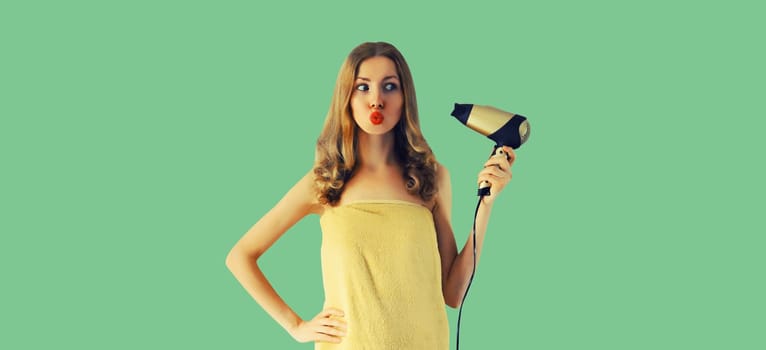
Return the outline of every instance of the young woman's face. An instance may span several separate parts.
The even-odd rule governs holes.
[[[384,134],[396,126],[402,115],[403,96],[400,83],[395,64],[391,59],[383,56],[375,56],[362,61],[359,67],[350,102],[353,116],[356,123],[365,133],[376,135]]]

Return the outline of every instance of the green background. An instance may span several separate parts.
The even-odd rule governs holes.
[[[0,215],[1,323],[0,349],[80,348],[85,349],[311,349],[312,345],[295,343],[240,287],[223,264],[228,250],[311,166],[314,144],[327,110],[338,69],[350,49],[365,40],[395,43],[409,61],[417,87],[423,130],[439,160],[452,171],[454,228],[459,243],[468,236],[475,197],[475,179],[493,143],[462,126],[449,115],[454,102],[490,105],[527,116],[532,124],[532,139],[517,151],[514,178],[495,207],[481,265],[464,310],[461,338],[464,349],[766,349],[763,152],[764,9],[754,1],[571,1],[504,1],[427,5],[410,1],[323,3],[224,1],[47,1],[5,2],[0,3]],[[319,262],[320,233],[316,216],[296,224],[261,260],[264,271],[287,302],[305,319],[319,311],[323,298]],[[453,348],[457,312],[449,309]]]

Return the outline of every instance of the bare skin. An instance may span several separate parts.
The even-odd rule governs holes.
[[[437,173],[438,194],[429,202],[407,193],[401,167],[396,161],[394,155],[393,128],[400,118],[403,99],[394,63],[386,57],[373,57],[362,62],[359,68],[356,88],[351,99],[352,114],[359,127],[358,157],[358,170],[345,187],[339,204],[371,199],[398,199],[420,204],[432,210],[442,268],[442,291],[446,304],[454,308],[459,307],[473,267],[472,234],[458,252],[451,221],[452,198],[449,171],[440,164]],[[330,309],[323,310],[310,320],[303,320],[284,302],[264,275],[257,261],[283,234],[308,214],[322,215],[325,208],[318,203],[313,187],[313,171],[309,172],[293,186],[277,204],[246,232],[230,251],[226,259],[226,265],[255,301],[298,342],[324,342],[339,343],[346,332],[344,310]],[[512,148],[504,147],[511,160],[501,157],[492,157],[484,165],[477,178],[477,185],[484,180],[491,182],[492,195],[483,198],[476,219],[477,265],[481,253],[488,221],[495,200],[512,178],[510,169],[515,157]],[[374,110],[383,114],[383,123],[375,124],[369,117]]]

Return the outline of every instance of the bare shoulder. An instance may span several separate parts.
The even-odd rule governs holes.
[[[318,200],[315,194],[314,178],[313,169],[303,175],[282,198],[270,212],[281,217],[288,218],[288,221],[295,221],[307,215],[314,213],[318,213],[321,208],[318,204]]]
[[[261,255],[289,229],[298,221],[316,210],[318,199],[315,199],[313,187],[313,170],[299,179],[276,204],[252,226],[238,242],[233,249],[244,252],[249,256],[257,257]]]
[[[312,168],[300,179],[288,193],[283,200],[288,201],[291,207],[300,208],[306,214],[317,214],[321,213],[322,207],[319,203],[316,193],[314,169]]]
[[[449,182],[449,172],[447,168],[443,163],[437,162],[436,165],[436,179],[438,184],[440,184],[444,182]]]
[[[432,210],[435,210],[439,208],[449,208],[451,199],[451,183],[449,169],[441,163],[437,162],[435,177],[437,191],[433,201]]]
[[[453,231],[451,221],[452,197],[449,171],[443,164],[437,163],[436,179],[437,191],[433,201],[432,214],[436,231],[440,254],[442,257],[443,270],[443,275],[446,276],[451,261],[448,257],[453,256],[456,249]]]

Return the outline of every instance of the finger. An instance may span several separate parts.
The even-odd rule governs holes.
[[[493,166],[499,167],[502,169],[506,169],[510,168],[511,164],[508,159],[503,156],[495,156],[491,157],[485,162],[484,167],[489,167],[495,165]]]
[[[316,328],[316,332],[319,333],[335,336],[345,336],[346,331],[338,329],[334,327],[322,326],[320,326]]]
[[[510,165],[512,165],[516,158],[516,156],[515,152],[511,147],[507,146],[503,146],[503,149],[506,153],[510,159],[508,160]]]
[[[344,315],[344,311],[340,309],[332,307],[328,307],[323,310],[323,312],[327,312],[337,316],[342,316]]]
[[[319,313],[318,317],[322,317],[326,318],[332,316],[344,317],[344,312],[341,310],[334,308],[326,308]]]
[[[321,333],[315,333],[314,341],[319,342],[335,343],[336,344],[341,342],[341,338],[336,336],[333,336]]]
[[[344,330],[348,327],[344,321],[337,319],[327,318],[323,318],[320,322],[321,325],[334,327],[343,330]]]
[[[502,184],[503,185],[508,183],[513,178],[511,173],[504,172],[499,175],[487,172],[488,173],[481,173],[477,180],[477,184],[480,184],[485,181],[490,182],[491,186],[495,187]]]
[[[496,178],[491,176],[492,175],[484,174],[480,176],[479,175],[477,184],[481,185],[482,183],[487,182],[491,184],[489,185],[495,185],[496,181]]]
[[[511,170],[505,170],[495,167],[488,167],[483,169],[479,172],[479,176],[489,175],[490,176],[494,176],[498,178],[504,178],[509,176],[511,172],[509,171]]]

